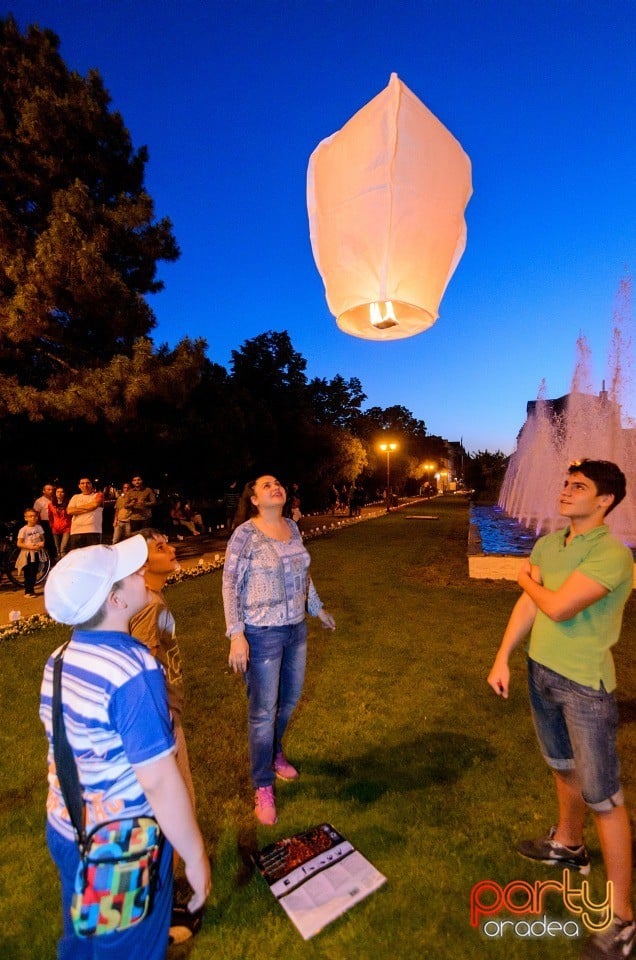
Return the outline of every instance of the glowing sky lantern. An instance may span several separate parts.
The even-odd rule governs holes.
[[[311,156],[308,170],[307,197],[313,255],[324,282],[328,305],[342,330],[357,337],[376,340],[402,339],[427,329],[436,321],[441,298],[466,246],[465,208],[472,193],[470,160],[457,140],[394,73],[387,88],[356,113],[341,130],[321,142]]]

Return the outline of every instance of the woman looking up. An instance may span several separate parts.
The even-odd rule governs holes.
[[[273,784],[275,777],[285,780],[297,780],[298,772],[284,756],[282,742],[290,717],[301,695],[305,671],[307,638],[306,611],[320,619],[326,628],[335,629],[335,620],[323,607],[308,572],[310,560],[295,522],[282,517],[287,494],[275,476],[263,475],[245,486],[236,515],[236,528],[228,543],[223,574],[223,597],[227,634],[230,639],[229,666],[245,676],[248,699],[248,735],[252,782],[255,792],[255,815],[261,824],[272,827],[277,821]]]

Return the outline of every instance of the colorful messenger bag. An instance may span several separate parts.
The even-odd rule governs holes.
[[[86,937],[124,930],[137,924],[150,912],[161,850],[161,831],[156,821],[148,816],[109,822],[96,827],[88,834],[75,879],[75,889],[71,904],[71,917],[77,936]]]
[[[74,758],[66,735],[61,704],[61,681],[63,650],[57,656],[54,663],[53,698],[53,749],[60,787],[76,833],[80,856],[71,904],[71,916],[75,933],[80,937],[89,937],[129,929],[144,919],[150,912],[157,879],[163,837],[157,821],[151,817],[144,816],[110,821],[96,826],[89,832],[85,832],[82,794]]]

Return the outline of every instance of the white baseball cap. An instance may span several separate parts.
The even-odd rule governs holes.
[[[107,598],[114,584],[139,570],[147,562],[148,548],[144,536],[136,535],[112,546],[96,545],[72,550],[56,564],[49,575],[45,585],[44,596],[46,610],[53,619],[62,624],[73,625],[84,623],[95,615]]]

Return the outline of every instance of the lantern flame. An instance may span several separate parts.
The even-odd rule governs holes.
[[[394,310],[393,304],[390,300],[382,303],[374,302],[370,303],[370,322],[374,328],[381,330],[389,329],[398,325]],[[385,310],[384,316],[382,310],[383,306]]]

